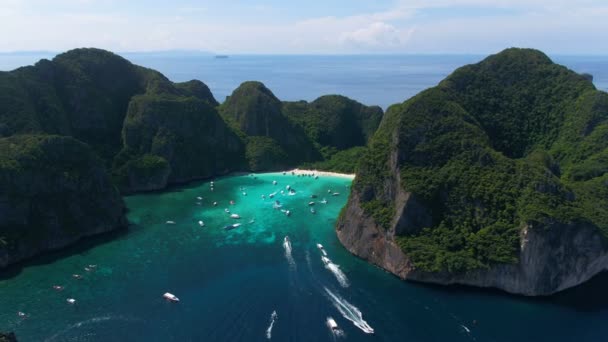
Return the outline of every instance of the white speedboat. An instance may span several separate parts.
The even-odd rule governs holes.
[[[311,207],[310,210],[310,211],[312,214],[316,214],[316,213],[315,209]]]
[[[334,196],[338,196],[341,194],[337,192],[335,192],[331,195]]]
[[[323,200],[319,203],[326,204],[328,203],[326,199],[324,197]]]
[[[227,208],[225,208],[225,212],[228,213],[230,213],[230,210]]]
[[[200,227],[204,227],[205,225],[203,221],[201,220],[199,220],[198,223]]]
[[[318,249],[322,250],[324,248],[322,244],[318,243],[316,245]]]
[[[69,298],[65,301],[69,304],[75,304],[76,302],[77,301],[73,298]]]
[[[231,214],[230,217],[234,219],[240,219],[241,217],[237,214]]]
[[[175,296],[175,295],[168,292],[164,294],[163,293],[163,298],[164,298],[170,301],[174,302],[178,302],[180,301],[178,297]]]
[[[243,197],[244,196],[247,196],[247,193],[246,192],[242,192]]]
[[[291,185],[287,185],[286,188],[286,190],[290,190],[291,187],[289,186]]]
[[[199,201],[203,200],[203,198],[199,196],[200,197],[197,197],[198,202]]]
[[[213,206],[217,206],[218,203],[217,202],[213,202]]]
[[[285,213],[286,216],[290,216],[291,214],[292,213],[288,210],[286,210]]]
[[[277,184],[277,181],[273,181],[272,184],[275,185]]]
[[[314,201],[311,201],[307,204],[310,206],[316,205],[315,204],[315,202]]]
[[[166,224],[171,225],[173,225],[177,223],[174,221],[166,221]]]
[[[329,329],[333,331],[332,332],[339,329],[339,328],[335,320],[331,317],[327,317],[326,323]]]
[[[65,288],[64,287],[59,285],[55,285],[54,284],[53,289],[57,291],[61,291]]]

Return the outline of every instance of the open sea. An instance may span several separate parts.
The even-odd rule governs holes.
[[[75,247],[35,259],[0,272],[0,331],[15,331],[20,341],[437,341],[608,341],[608,274],[603,274],[583,285],[548,298],[524,298],[493,290],[426,285],[403,281],[349,254],[340,244],[334,232],[335,221],[349,194],[351,179],[335,177],[311,178],[274,173],[216,178],[212,192],[209,180],[157,192],[126,197],[130,230],[88,240]],[[482,56],[296,56],[290,57],[236,56],[221,60],[211,57],[133,57],[134,62],[160,70],[175,82],[198,78],[207,83],[220,101],[244,80],[262,80],[281,100],[312,99],[327,93],[343,94],[367,104],[388,105],[399,102],[440,81],[457,66],[478,61]],[[608,84],[608,59],[597,57],[554,57],[576,71],[594,74],[596,87],[605,90]],[[0,69],[8,70],[29,63],[23,57],[0,56]],[[161,297],[167,291],[179,297],[180,303],[171,303]],[[339,327],[333,331],[326,324],[330,316]],[[226,231],[225,226],[237,223],[241,226]],[[309,201],[314,201],[315,214],[310,211]],[[76,300],[75,305],[65,302],[69,297]],[[64,286],[62,291],[53,290],[54,285]],[[72,274],[81,274],[83,279],[73,279]],[[239,214],[239,219],[231,219],[229,214]],[[290,196],[287,185],[296,190]],[[282,207],[274,209],[275,199]],[[290,210],[290,217],[280,210]]]
[[[367,105],[378,105],[385,109],[392,104],[403,102],[423,90],[436,85],[458,67],[481,61],[486,55],[337,55],[333,56],[303,55],[235,55],[228,58],[215,58],[211,55],[147,54],[127,54],[122,55],[134,63],[160,71],[172,81],[179,82],[198,79],[207,84],[218,101],[223,102],[242,82],[253,80],[262,82],[280,99],[286,101],[306,100],[311,101],[323,95],[336,94],[347,96]],[[549,56],[557,63],[564,65],[577,72],[592,74],[597,88],[608,92],[608,56]],[[51,53],[30,53],[26,54],[0,54],[0,71],[11,70],[24,65],[30,65],[42,58],[52,59],[55,55]]]

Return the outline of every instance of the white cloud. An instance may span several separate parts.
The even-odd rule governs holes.
[[[344,43],[367,48],[367,47],[376,48],[390,48],[401,47],[405,45],[415,30],[412,28],[405,30],[398,29],[391,25],[384,22],[374,22],[367,26],[342,35],[341,39]]]
[[[199,49],[230,53],[304,53],[421,52],[488,53],[510,46],[538,47],[550,53],[608,53],[603,34],[608,31],[608,5],[602,0],[578,0],[575,5],[571,0],[397,0],[394,6],[380,12],[346,16],[326,16],[295,19],[279,18],[273,19],[280,8],[269,9],[241,8],[237,13],[229,12],[221,13],[205,7],[174,6],[173,13],[150,14],[144,7],[140,13],[118,12],[122,2],[115,0],[55,0],[51,11],[37,10],[48,0],[0,0],[0,32],[7,32],[0,41],[0,50],[62,50],[82,46],[95,46],[112,50],[129,51],[169,49]],[[493,16],[467,15],[469,9],[481,9],[489,13],[496,12]],[[429,9],[444,8],[442,17],[434,17]],[[95,10],[98,5],[105,5],[103,12]],[[461,14],[445,15],[452,9]]]

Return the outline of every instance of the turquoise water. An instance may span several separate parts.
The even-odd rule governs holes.
[[[39,259],[0,274],[0,331],[15,331],[21,341],[265,341],[273,310],[278,314],[271,333],[271,340],[280,341],[543,341],[606,341],[608,313],[607,278],[603,276],[584,286],[549,299],[525,299],[492,291],[422,285],[402,281],[352,256],[339,243],[332,227],[348,196],[350,179],[323,177],[317,179],[278,174],[230,177],[216,180],[212,192],[208,181],[164,192],[126,197],[131,225],[129,231],[89,242],[83,246]],[[346,279],[338,279],[323,263],[316,243],[322,243],[333,264],[338,264]],[[274,208],[268,194],[277,191],[276,197],[292,214],[288,217]],[[333,335],[325,324],[330,315],[344,332],[343,338]],[[169,303],[161,297],[167,291],[179,297],[180,303]],[[292,248],[291,257],[287,256],[283,243],[285,235],[290,237]],[[288,184],[297,191],[295,195],[279,194]],[[238,221],[241,227],[227,231],[223,227]],[[224,208],[242,216],[239,220],[231,219]],[[316,214],[310,213],[308,203],[315,200]],[[53,285],[66,286],[61,293],[52,289]],[[83,269],[90,264],[98,265],[90,273]],[[67,297],[77,299],[76,305],[66,304]],[[78,281],[70,276],[76,272],[84,278]],[[18,310],[27,313],[27,318],[18,317]],[[368,327],[374,329],[374,335],[363,332]],[[328,191],[339,192],[340,196],[329,196]],[[205,227],[199,227],[198,220],[204,221]],[[329,203],[319,203],[325,197]]]

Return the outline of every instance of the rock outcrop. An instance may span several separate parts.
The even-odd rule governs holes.
[[[18,135],[0,139],[0,268],[26,259],[47,251],[63,248],[85,237],[99,234],[126,227],[125,207],[118,191],[112,184],[101,161],[88,146],[72,138],[56,136]]]
[[[405,279],[442,284],[460,284],[496,288],[522,295],[548,295],[579,284],[608,268],[608,214],[603,208],[608,202],[608,140],[604,138],[608,127],[608,94],[599,91],[585,78],[552,62],[543,54],[535,50],[508,49],[479,63],[458,69],[437,87],[425,91],[402,104],[389,108],[360,165],[347,206],[337,222],[337,233],[340,240],[349,251]]]

